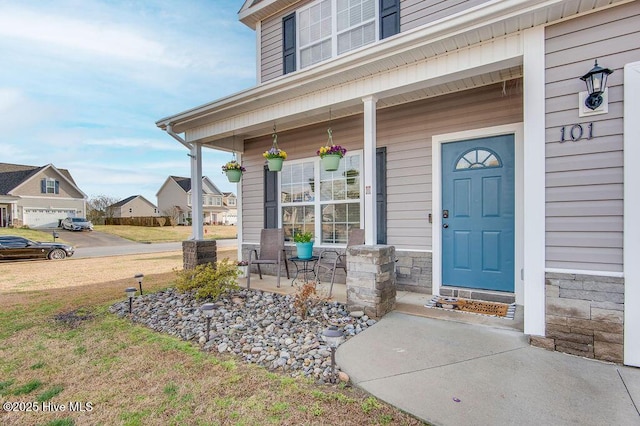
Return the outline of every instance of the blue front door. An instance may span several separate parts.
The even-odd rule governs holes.
[[[514,181],[514,135],[502,135],[498,136],[442,144],[442,285],[469,288],[514,292]]]

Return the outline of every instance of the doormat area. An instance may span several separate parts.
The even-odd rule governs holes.
[[[515,303],[511,304],[507,304],[495,302],[490,302],[451,297],[435,296],[425,305],[425,307],[445,310],[462,312],[475,314],[494,317],[504,318],[514,320],[516,306]]]

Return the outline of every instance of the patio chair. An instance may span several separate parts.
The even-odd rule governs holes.
[[[272,264],[276,265],[277,273],[277,287],[280,287],[281,264],[284,263],[288,279],[289,273],[284,243],[284,229],[262,229],[260,239],[260,249],[258,255],[258,250],[252,250],[249,255],[247,279],[247,288],[250,289],[251,269],[251,265],[256,263],[260,279],[262,279],[261,264]]]
[[[323,269],[325,274],[331,272],[330,288],[328,297],[331,297],[333,287],[335,278],[336,270],[340,269],[344,270],[346,276],[347,271],[346,256],[346,249],[343,253],[336,250],[323,250],[320,254],[316,266],[316,273],[317,281],[320,282],[320,269]],[[357,245],[363,245],[365,242],[365,233],[363,229],[353,229],[349,231],[347,244],[347,248]]]

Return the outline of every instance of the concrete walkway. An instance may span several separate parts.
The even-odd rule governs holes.
[[[381,399],[432,424],[441,425],[640,425],[640,369],[594,361],[530,346],[525,335],[520,331],[405,314],[396,311],[385,316],[374,326],[340,346],[336,355],[337,363],[350,377],[353,383]],[[454,313],[458,315],[475,316],[470,314]]]
[[[591,360],[530,346],[523,332],[523,308],[518,306],[514,320],[425,308],[431,295],[397,291],[396,310],[383,317],[378,323],[344,343],[337,349],[336,360],[341,369],[349,375],[352,383],[379,398],[429,423],[448,426],[469,425],[534,425],[538,426],[589,425],[640,426],[640,369]],[[276,288],[275,277],[265,275],[262,281],[253,273],[251,282],[252,288],[289,295],[295,291],[290,280],[282,279],[281,288]],[[346,289],[344,284],[335,284],[332,299],[346,303]],[[326,283],[319,289],[326,292]]]

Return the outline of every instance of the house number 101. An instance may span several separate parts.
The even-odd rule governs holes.
[[[582,124],[575,124],[572,126],[563,126],[561,129],[561,141],[559,142],[564,142],[570,140],[575,142],[583,138],[584,134],[584,130]],[[593,123],[588,123],[587,128],[587,132],[586,139],[589,140],[593,138]]]

